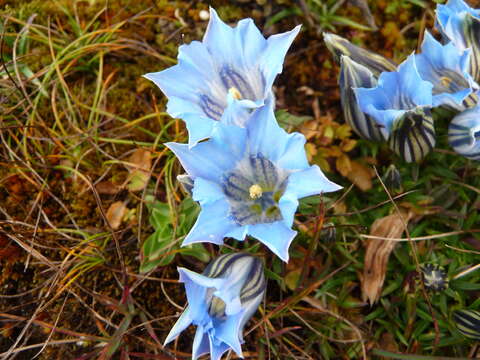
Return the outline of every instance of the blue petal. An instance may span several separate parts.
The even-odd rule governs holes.
[[[200,292],[196,291],[196,286],[200,287],[204,289],[209,288],[221,288],[225,284],[225,280],[221,278],[211,278],[201,274],[192,271],[185,268],[178,268],[180,275],[179,281],[185,283],[187,290],[187,295],[190,306],[192,306],[192,312],[194,312],[193,305],[201,300],[204,301],[204,296],[200,297]],[[190,294],[188,292],[189,287],[193,290]],[[189,295],[192,295],[191,298]],[[193,297],[196,296],[196,298]]]
[[[239,160],[243,157],[246,139],[246,130],[237,127],[219,124],[216,130],[216,135],[207,141],[198,144],[192,148],[185,144],[174,143],[172,142],[164,144],[172,150],[179,159],[182,165],[189,175],[196,177],[202,177],[211,181],[218,182],[225,171],[232,169]]]
[[[462,21],[467,13],[474,17],[480,17],[480,10],[471,8],[462,0],[449,0],[445,5],[437,4],[435,27],[441,32],[443,37],[449,40],[460,39],[463,37],[460,30]],[[459,33],[456,34],[457,30]]]
[[[209,242],[222,246],[224,237],[229,233],[234,231],[239,226],[230,218],[229,211],[229,205],[226,200],[222,199],[214,202],[203,205],[200,213],[195,224],[186,237],[181,246],[185,246],[189,244],[201,242]]]
[[[205,301],[206,287],[192,280],[190,275],[191,271],[187,269],[178,267],[177,269],[179,273],[179,282],[185,283],[185,287],[188,303],[188,316],[194,324],[202,323],[203,320],[207,314],[207,309]]]
[[[248,234],[256,238],[284,261],[287,262],[289,258],[288,249],[290,245],[297,233],[297,232],[286,226],[283,221],[273,222],[275,223],[250,225]]]
[[[193,319],[191,318],[190,309],[191,308],[187,307],[168,334],[166,340],[165,338],[164,345],[165,345],[177,338],[179,334],[183,331],[192,323]]]
[[[388,139],[394,120],[398,118],[408,110],[412,110],[418,107],[431,107],[433,99],[432,96],[432,90],[433,86],[430,82],[422,80],[417,70],[413,53],[401,64],[396,72],[385,72],[380,75],[377,87],[373,88],[355,88],[354,90],[360,107],[362,111],[374,117],[377,122],[381,127],[382,134]]]
[[[215,328],[215,337],[225,343],[234,350],[239,357],[243,357],[242,352],[240,339],[241,337],[240,333],[242,329],[240,328],[242,316],[243,318],[243,310],[242,312],[229,316],[223,321],[219,322],[218,324],[214,324]]]
[[[225,61],[231,63],[237,51],[232,51],[235,47],[235,30],[223,22],[219,17],[216,11],[210,6],[210,19],[205,33],[203,38],[203,42],[208,48],[211,54],[214,54],[219,57],[221,61]]]
[[[248,225],[246,226],[238,226],[226,234],[225,237],[231,237],[239,241],[243,241],[247,235],[248,231]]]
[[[300,31],[301,25],[299,25],[290,31],[280,34],[276,34],[269,37],[267,41],[267,47],[262,56],[260,61],[265,75],[266,88],[270,89],[277,74],[281,73],[285,56],[293,41]]]
[[[272,161],[284,169],[302,169],[308,167],[308,163],[304,146],[306,140],[302,134],[297,133],[287,134],[278,124],[275,118],[273,108],[273,102],[268,101],[266,105],[256,110],[249,121],[247,128],[248,133],[250,154],[255,155],[260,154]]]
[[[434,85],[433,90],[433,106],[448,105],[460,110],[464,109],[463,100],[475,90],[479,87],[468,72],[471,50],[469,49],[461,52],[450,42],[444,46],[433,38],[427,30],[422,45],[422,53],[415,55],[415,60],[420,76]]]
[[[317,165],[314,165],[302,171],[294,172],[289,177],[286,192],[292,192],[299,198],[319,194],[325,192],[333,192],[342,189],[342,187],[334,183],[328,179],[326,177]]]
[[[279,201],[279,207],[282,215],[283,221],[287,227],[291,227],[293,224],[296,211],[298,207],[298,199],[297,195],[293,192],[289,192],[287,187],[285,192],[282,196]]]
[[[204,330],[203,326],[198,326],[195,335],[193,343],[192,352],[192,360],[195,360],[202,355],[210,352],[210,343],[208,333],[205,333]]]
[[[189,148],[191,148],[197,144],[197,143],[210,137],[218,123],[206,117],[199,113],[195,114],[187,114],[182,117],[185,122],[189,136],[188,141]],[[184,106],[187,108],[192,106],[189,104]],[[170,99],[169,104],[175,101]]]
[[[192,193],[193,200],[198,201],[202,206],[209,203],[225,198],[225,196],[221,187],[218,183],[213,182],[199,177],[194,180],[194,185]]]
[[[210,350],[210,359],[213,360],[220,360],[222,356],[226,351],[230,350],[229,346],[223,342],[217,341],[218,340],[214,338],[213,339],[211,334],[209,334]]]

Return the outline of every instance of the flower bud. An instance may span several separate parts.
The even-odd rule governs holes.
[[[465,337],[479,341],[480,339],[480,312],[475,310],[461,309],[453,312],[453,318],[455,325],[461,334],[462,333]]]
[[[448,139],[455,152],[473,160],[480,160],[480,104],[470,109],[464,111],[454,117],[449,126]]]
[[[372,72],[375,77],[379,76],[381,72],[388,71],[396,71],[397,64],[391,60],[383,56],[372,51],[367,50],[353,44],[348,40],[332,33],[323,33],[324,40],[327,47],[334,56],[336,61],[340,62],[342,55],[348,56],[355,62],[365,67]]]
[[[421,278],[425,287],[425,288],[438,292],[446,290],[448,286],[448,277],[444,269],[440,266],[436,264],[432,264],[428,263],[421,267]]]

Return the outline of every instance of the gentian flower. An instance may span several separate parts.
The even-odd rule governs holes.
[[[397,64],[394,61],[372,51],[360,47],[353,44],[348,40],[335,34],[329,33],[323,33],[325,43],[337,62],[340,63],[342,55],[347,56],[356,63],[362,65],[372,72],[373,75],[377,78],[382,72],[389,71],[396,71]]]
[[[459,51],[451,41],[445,45],[440,44],[427,30],[425,34],[421,49],[421,54],[415,55],[415,61],[419,73],[422,79],[433,83],[433,106],[446,105],[458,110],[463,110],[467,107],[475,105],[477,96],[473,94],[479,87],[469,73],[470,49]]]
[[[342,107],[345,120],[358,135],[363,138],[375,141],[383,141],[385,140],[376,121],[370,116],[363,113],[358,104],[353,88],[361,87],[364,88],[374,88],[377,84],[377,79],[368,68],[355,62],[349,57],[345,55],[341,55],[340,64],[341,66],[339,79],[339,83]]]
[[[248,235],[255,237],[269,248],[284,261],[288,261],[288,247],[297,233],[291,229],[299,198],[337,190],[341,187],[328,180],[317,166],[309,166],[304,147],[305,137],[298,133],[287,134],[277,123],[273,111],[273,105],[268,101],[266,105],[254,111],[245,128],[227,124],[233,120],[219,124],[209,140],[202,142],[191,148],[187,144],[170,143],[166,144],[176,155],[187,172],[194,180],[193,199],[201,204],[201,211],[195,225],[184,240],[183,245],[200,242],[209,242],[221,245],[225,237],[231,237],[241,241]],[[235,117],[235,113],[228,112],[229,116]]]
[[[429,111],[432,106],[432,90],[433,86],[430,82],[422,80],[418,72],[415,61],[415,55],[411,54],[398,68],[396,72],[385,72],[380,75],[377,86],[373,88],[358,88],[354,89],[361,110],[367,114],[372,116],[381,127],[382,134],[389,140],[389,145],[394,151],[408,162],[421,160],[433,147],[435,143],[433,120]]]
[[[199,274],[184,268],[179,268],[180,282],[184,282],[187,295],[188,305],[166,338],[165,344],[169,343],[191,324],[196,325],[197,329],[193,343],[192,358],[194,360],[203,354],[210,353],[211,360],[219,360],[224,352],[230,349],[234,350],[238,356],[242,357],[241,343],[243,343],[243,328],[259,306],[266,289],[266,282],[262,263],[260,259],[243,253],[232,253],[219,256],[210,263],[202,274]]]
[[[394,121],[405,113],[413,111],[418,108],[432,108],[432,90],[433,86],[430,82],[422,80],[418,72],[415,61],[415,55],[410,55],[398,68],[396,72],[384,72],[380,75],[377,86],[373,88],[358,88],[354,89],[359,104],[362,111],[372,116],[382,128],[385,139],[389,137]]]
[[[476,81],[480,81],[480,9],[474,9],[470,7],[462,0],[449,0],[446,5],[438,5],[436,11],[436,28],[441,32],[442,36],[445,41],[451,41],[458,49],[463,50],[470,48],[472,49],[472,57],[470,63],[470,73]]]
[[[457,153],[468,158],[475,160],[480,160],[480,104],[475,107],[464,111],[453,118],[449,126],[448,137],[450,144]]]
[[[189,145],[193,146],[200,140],[208,138],[223,115],[226,108],[235,103],[239,104],[236,119],[237,125],[244,126],[251,110],[264,105],[265,100],[273,97],[271,88],[275,78],[282,70],[284,58],[289,47],[300,30],[300,25],[288,32],[271,36],[266,40],[251,19],[242,19],[234,29],[221,21],[214,9],[210,8],[210,20],[202,42],[196,41],[179,47],[178,64],[163,71],[143,75],[148,79],[154,82],[165,94],[168,98],[167,111],[171,116],[180,118],[185,121],[189,134]]]

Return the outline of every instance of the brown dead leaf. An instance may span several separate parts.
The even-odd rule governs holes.
[[[359,162],[355,161],[350,161],[351,170],[346,176],[348,179],[364,192],[370,190],[372,187],[372,179],[375,175],[371,168],[368,167]]]
[[[337,158],[336,163],[336,167],[338,171],[339,171],[341,175],[346,177],[348,174],[352,172],[352,162],[347,155],[343,154],[341,156]]]
[[[123,188],[120,186],[115,184],[110,181],[103,181],[98,183],[94,186],[99,194],[104,194],[113,195],[118,193]]]
[[[151,152],[147,150],[139,148],[135,150],[128,160],[127,168],[130,172],[128,179],[128,183],[127,187],[130,191],[134,192],[143,190],[147,184],[149,180],[150,176],[150,172],[152,164],[151,157]]]
[[[398,243],[394,241],[375,239],[367,239],[366,244],[366,250],[364,264],[364,270],[362,279],[362,293],[363,301],[367,300],[372,304],[376,302],[380,297],[386,274],[387,266],[390,254]],[[400,238],[405,229],[402,219],[398,213],[397,213],[375,220],[371,228],[370,235],[386,238]],[[401,214],[407,224],[410,218],[410,215]]]
[[[107,219],[112,229],[116,230],[120,227],[122,220],[127,212],[127,207],[125,203],[121,201],[117,201],[117,202],[112,203],[107,211],[106,216]]]

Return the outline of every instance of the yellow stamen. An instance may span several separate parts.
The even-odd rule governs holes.
[[[452,79],[447,77],[441,77],[440,79],[440,83],[441,82],[443,86],[448,87],[449,87],[452,82]]]
[[[238,100],[242,99],[242,96],[240,92],[237,88],[233,87],[232,87],[227,91],[229,91],[229,95],[230,93],[234,99]]]
[[[255,199],[257,199],[261,197],[263,193],[262,187],[256,183],[249,188],[249,192],[250,198]]]

